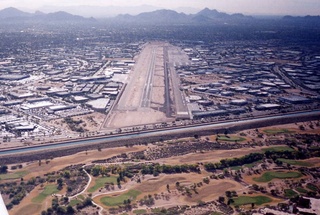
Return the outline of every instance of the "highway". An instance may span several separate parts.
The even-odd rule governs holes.
[[[163,128],[155,130],[145,131],[123,134],[110,135],[88,139],[74,140],[66,142],[53,144],[40,145],[28,147],[24,147],[11,149],[0,150],[0,156],[11,155],[22,153],[35,153],[38,151],[60,149],[64,147],[74,147],[94,144],[101,143],[106,143],[116,141],[128,141],[139,138],[139,139],[157,136],[161,136],[178,134],[187,133],[193,132],[194,133],[201,131],[219,129],[235,126],[254,125],[254,124],[263,123],[267,121],[272,121],[271,125],[278,124],[283,124],[284,120],[288,120],[289,119],[295,122],[304,121],[304,117],[312,117],[316,119],[320,119],[320,110],[306,112],[286,114],[277,116],[265,117],[253,119],[247,119],[243,120],[235,121],[222,122],[214,124],[210,123],[206,123],[197,125],[190,125],[181,127],[177,127]]]

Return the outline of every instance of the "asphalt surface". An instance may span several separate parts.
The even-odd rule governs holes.
[[[151,54],[152,55],[149,66],[148,71],[147,77],[143,92],[141,104],[141,107],[150,107],[151,99],[152,85],[154,74],[156,58],[156,51],[154,47]]]

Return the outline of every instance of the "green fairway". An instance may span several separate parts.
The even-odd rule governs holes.
[[[126,200],[130,199],[131,201],[136,199],[137,196],[141,194],[141,192],[136,190],[131,190],[127,192],[119,195],[120,196],[108,196],[101,198],[101,201],[104,205],[109,206],[118,206],[123,204],[124,200]]]
[[[77,199],[74,199],[70,201],[69,205],[73,207],[77,205],[77,204],[83,202]]]
[[[0,180],[8,180],[15,179],[19,179],[23,177],[29,173],[26,171],[19,171],[14,173],[0,174]]]
[[[298,178],[302,177],[302,174],[299,172],[279,172],[267,171],[269,172],[264,172],[261,176],[257,178],[253,178],[254,181],[259,182],[268,182],[274,179],[283,179]]]
[[[302,187],[297,187],[296,190],[300,193],[306,194],[308,191]]]
[[[142,214],[146,214],[148,212],[146,210],[142,209],[138,210],[134,210],[133,213],[138,215]]]
[[[52,184],[50,185],[45,186],[44,190],[37,196],[34,198],[32,200],[33,203],[42,203],[45,199],[47,197],[55,193],[59,192],[58,188],[57,190],[57,185]]]
[[[105,186],[106,183],[112,183],[117,184],[117,178],[115,176],[111,176],[109,177],[103,177],[97,178],[96,177],[94,186],[90,187],[88,190],[88,192],[94,192],[99,189]]]
[[[244,164],[245,167],[252,168],[253,166],[262,162],[262,160],[259,160],[252,163],[246,164]]]
[[[298,196],[298,193],[297,193],[291,189],[286,189],[284,190],[285,196],[285,197],[290,198],[292,198]]]
[[[276,128],[272,129],[266,129],[262,131],[265,132],[267,134],[287,134],[294,133],[296,132],[291,130],[285,129]]]
[[[222,213],[218,212],[214,212],[209,215],[224,215]]]
[[[317,192],[318,192],[319,188],[315,185],[311,183],[308,183],[306,187],[307,188],[312,191]]]
[[[265,152],[268,151],[276,152],[289,151],[295,151],[294,149],[287,146],[278,146],[274,147],[271,147],[263,149],[261,150]]]
[[[263,160],[259,160],[252,163],[244,164],[243,166],[246,167],[251,168],[257,164],[261,163],[262,161]],[[241,170],[242,168],[242,166],[233,166],[234,167],[230,167],[231,170]],[[228,168],[224,168],[227,169],[228,169]]]
[[[278,160],[282,161],[284,163],[288,163],[286,164],[301,166],[307,167],[311,167],[314,165],[310,163],[304,161],[296,160],[285,159],[279,158]]]
[[[234,204],[236,206],[244,205],[248,204],[252,204],[253,203],[257,205],[263,205],[261,204],[272,202],[272,201],[273,200],[266,196],[257,196],[253,197],[247,196],[240,196],[238,197],[233,199],[234,201],[233,205]]]
[[[236,136],[221,136],[216,138],[220,141],[237,142],[235,141],[240,142],[245,140],[247,139],[242,137]]]
[[[234,166],[229,168],[231,169],[232,170],[236,170],[234,171],[240,170],[243,168],[240,166]],[[228,168],[226,168],[223,170],[227,170]]]
[[[78,195],[77,198],[81,200],[85,200],[85,197],[82,195]]]

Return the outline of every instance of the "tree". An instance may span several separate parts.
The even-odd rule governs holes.
[[[4,165],[0,167],[0,174],[4,174],[7,173],[8,167],[9,166]]]
[[[232,198],[228,200],[227,204],[229,205],[235,202],[234,201]]]
[[[66,209],[67,214],[70,214],[71,215],[75,213],[75,211],[72,206],[68,205]]]
[[[176,183],[176,187],[180,187],[180,182],[177,181]]]
[[[64,177],[68,179],[69,179],[71,175],[70,171],[67,171],[67,169],[64,173]]]
[[[231,191],[226,191],[225,194],[229,199],[230,197],[231,199],[232,195]]]
[[[225,199],[223,196],[219,196],[218,202],[219,201],[220,203],[224,203]]]

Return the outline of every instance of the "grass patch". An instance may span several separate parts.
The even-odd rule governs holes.
[[[214,212],[209,215],[224,215],[222,213],[218,212]]]
[[[308,191],[302,187],[297,187],[296,190],[300,193],[306,194]]]
[[[263,160],[259,160],[254,162],[253,163],[245,164],[243,166],[249,168],[251,168],[257,164],[261,163],[262,161]],[[233,166],[229,168],[232,170],[236,170],[235,171],[243,169],[242,168],[242,166]],[[228,170],[228,168],[223,169],[226,170]]]
[[[237,136],[220,136],[216,138],[221,141],[236,142],[236,141],[239,142],[246,140],[246,138]]]
[[[315,185],[311,183],[309,183],[306,185],[306,189],[307,188],[312,191],[317,192],[318,191],[318,187]]]
[[[229,168],[232,170],[236,170],[234,171],[240,170],[243,168],[240,166],[234,166]],[[226,167],[226,169],[227,169],[227,168]]]
[[[77,199],[74,199],[70,201],[69,205],[73,207],[77,205],[77,204],[83,202]]]
[[[284,191],[285,197],[290,198],[292,198],[298,196],[298,193],[297,193],[291,189],[285,189]]]
[[[303,161],[298,160],[294,160],[279,158],[278,160],[282,161],[284,163],[288,163],[286,164],[301,166],[308,167],[312,167],[313,165],[313,164]]]
[[[86,198],[82,195],[77,196],[78,199],[84,200]]]
[[[146,214],[147,212],[147,211],[143,209],[138,209],[140,210],[134,210],[133,213],[136,214]]]
[[[6,180],[19,179],[23,177],[29,173],[28,171],[19,171],[17,172],[4,174],[0,174],[0,180]]]
[[[291,151],[295,151],[294,149],[287,146],[279,146],[275,147],[271,147],[263,149],[261,150],[265,152],[268,151],[276,152]]]
[[[266,129],[262,131],[265,132],[267,134],[289,134],[294,133],[296,132],[291,130],[285,129],[276,128],[272,129]]]
[[[123,205],[124,200],[130,199],[131,201],[136,199],[137,196],[141,194],[141,192],[136,190],[131,190],[118,196],[108,196],[101,198],[101,202],[106,206],[116,206]]]
[[[252,162],[254,163],[244,164],[245,167],[250,168],[251,168],[255,165],[262,162],[262,160],[257,160],[259,161]]]
[[[252,197],[248,196],[240,196],[238,197],[233,199],[234,201],[233,205],[238,206],[249,204],[251,204],[253,203],[257,205],[263,205],[261,204],[272,202],[272,199],[266,196],[256,196]]]
[[[57,185],[52,184],[50,185],[45,186],[44,190],[37,196],[32,199],[32,202],[35,203],[42,203],[45,199],[47,197],[55,193],[59,192],[58,188],[57,190]]]
[[[117,180],[115,176],[111,176],[109,177],[103,177],[97,178],[96,177],[94,186],[90,187],[88,190],[88,192],[94,192],[99,189],[105,186],[106,183],[112,183],[117,184]]]
[[[274,179],[283,179],[294,178],[298,178],[302,177],[302,174],[299,172],[281,172],[267,171],[269,172],[264,172],[261,176],[257,178],[253,178],[254,181],[259,182],[268,182]]]

